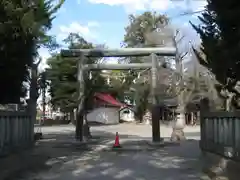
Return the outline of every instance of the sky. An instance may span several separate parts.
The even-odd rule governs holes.
[[[166,14],[171,20],[171,25],[176,28],[180,29],[182,33],[185,37],[184,41],[190,41],[199,42],[199,39],[197,35],[190,25],[189,20],[195,24],[199,23],[198,14],[183,16],[178,16],[183,13],[202,10],[206,4],[206,0],[66,0],[66,1],[59,11],[56,13],[56,17],[53,21],[53,27],[48,33],[55,36],[60,44],[65,37],[71,32],[78,33],[88,41],[98,44],[105,44],[111,48],[119,48],[125,33],[124,29],[128,24],[128,18],[129,14],[140,14],[146,11],[155,11],[159,13]],[[43,60],[39,68],[43,70],[46,66],[46,60],[50,55],[47,49],[40,48],[39,53]]]

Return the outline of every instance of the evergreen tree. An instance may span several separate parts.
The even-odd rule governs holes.
[[[205,8],[205,10],[199,18],[202,23],[198,26],[192,24],[193,27],[200,36],[202,42],[200,51],[194,50],[197,56],[200,63],[201,64],[206,67],[215,75],[216,79],[219,83],[216,87],[220,93],[225,92],[225,97],[229,97],[229,94],[239,95],[235,88],[236,84],[240,79],[240,75],[239,71],[240,65],[240,50],[239,52],[240,36],[239,32],[240,30],[240,24],[238,20],[240,16],[240,2],[236,0],[223,1],[221,0],[207,0],[208,4]],[[200,54],[204,52],[204,57]]]
[[[31,3],[27,0],[23,0],[19,1],[15,0],[0,0],[0,58],[1,56],[0,65],[0,82],[1,86],[0,93],[0,103],[17,103],[20,101],[20,97],[24,97],[26,94],[26,87],[23,82],[29,82],[29,69],[32,65],[37,55],[37,51],[40,46],[44,45],[48,47],[53,47],[53,44],[55,44],[54,39],[46,34],[51,27],[54,17],[54,13],[59,9],[64,2],[64,0],[59,0],[59,2],[55,7],[53,4],[53,0],[45,0],[31,1]]]
[[[79,85],[77,79],[77,64],[78,58],[63,58],[58,54],[56,54],[49,58],[47,62],[49,66],[47,70],[47,79],[50,83],[50,87],[51,103],[56,108],[60,107],[62,112],[71,112],[75,108],[77,108],[78,102],[78,91]],[[100,76],[99,70],[91,73],[92,78],[86,77],[86,82],[85,80],[86,85],[88,101],[87,102],[87,109],[91,109],[92,101],[92,95],[97,91],[106,91],[107,88],[104,77]],[[88,42],[83,38],[77,34],[71,32],[65,40],[66,45],[67,44],[69,49],[90,49],[94,47],[93,43]],[[95,58],[89,58],[86,62],[90,64],[95,63],[99,60]]]

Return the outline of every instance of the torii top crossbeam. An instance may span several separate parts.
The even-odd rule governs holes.
[[[88,57],[121,57],[140,56],[148,56],[151,54],[155,54],[161,56],[175,56],[176,52],[176,48],[174,47],[151,47],[147,48],[129,48],[109,49],[77,49],[65,50],[61,50],[61,55],[64,57],[79,57],[83,55],[83,56]]]

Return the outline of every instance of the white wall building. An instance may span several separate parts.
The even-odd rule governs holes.
[[[133,118],[129,118],[129,119],[130,120],[126,119],[132,115],[126,115],[127,113],[123,111],[121,113],[121,109],[124,107],[126,107],[126,104],[124,104],[118,101],[110,95],[108,94],[100,93],[96,93],[95,96],[95,108],[87,114],[87,119],[90,125],[91,123],[108,124],[118,124],[122,118],[126,120],[127,121],[133,120]],[[127,110],[127,108],[123,108],[126,110]]]

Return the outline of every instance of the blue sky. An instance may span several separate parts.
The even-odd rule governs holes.
[[[203,9],[206,4],[206,0],[66,0],[65,3],[56,15],[56,17],[53,22],[53,26],[49,33],[56,36],[59,43],[71,32],[79,33],[81,35],[87,40],[96,43],[101,44],[105,43],[109,47],[115,48],[119,47],[124,35],[124,27],[126,27],[128,23],[128,14],[139,14],[148,10],[166,14],[170,17],[172,26],[181,30],[185,37],[185,41],[199,41],[197,36],[193,29],[189,25],[189,20],[197,24],[198,23],[197,14],[179,17],[178,15],[185,12],[198,11]],[[46,60],[49,56],[47,49],[40,49],[39,53],[43,60],[40,69],[45,67]]]

